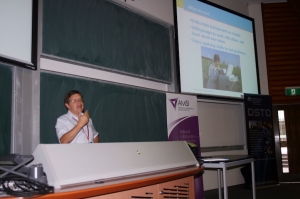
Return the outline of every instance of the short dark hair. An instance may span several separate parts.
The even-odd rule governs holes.
[[[220,63],[220,58],[218,54],[215,54],[214,57],[214,62],[219,61]]]
[[[69,100],[71,96],[75,94],[79,94],[83,100],[83,96],[79,91],[75,90],[71,90],[69,91],[65,94],[64,101],[64,103],[69,103]]]

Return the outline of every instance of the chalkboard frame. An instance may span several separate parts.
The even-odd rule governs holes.
[[[139,11],[130,7],[128,7],[118,2],[110,0],[101,0],[104,2],[108,2],[113,5],[113,9],[123,9],[121,11],[129,15],[133,15],[138,18],[144,20],[145,20],[148,24],[150,20],[152,24],[156,24],[151,27],[163,27],[164,31],[168,32],[164,35],[167,39],[165,46],[168,44],[168,49],[166,53],[164,49],[156,53],[157,49],[150,49],[152,54],[159,55],[154,57],[168,57],[168,67],[164,69],[165,68],[158,64],[157,65],[146,68],[125,62],[122,63],[117,66],[111,65],[108,67],[102,64],[99,64],[92,61],[86,61],[82,60],[72,57],[62,56],[58,53],[53,51],[59,51],[59,49],[50,49],[59,47],[53,47],[55,44],[55,39],[49,39],[49,31],[46,29],[49,25],[48,20],[45,16],[49,15],[45,7],[51,2],[62,2],[58,0],[49,0],[43,3],[43,41],[42,52],[41,57],[43,57],[51,59],[74,64],[86,67],[95,68],[101,70],[110,71],[116,73],[124,74],[130,76],[161,82],[168,83],[172,83],[174,78],[175,59],[174,58],[174,30],[173,26],[167,23]],[[121,53],[125,53],[124,60],[128,58],[129,54],[126,54],[127,49],[122,49]],[[139,59],[147,61],[148,57],[143,57]],[[132,68],[137,71],[131,72]],[[53,45],[50,47],[46,46],[50,44]],[[95,0],[89,0],[89,2],[93,2]],[[74,49],[71,45],[69,49]],[[151,40],[150,44],[151,43],[156,42]],[[80,0],[76,1],[80,3]],[[163,75],[159,77],[158,75]],[[154,62],[158,60],[154,60]],[[59,37],[60,35],[56,36]]]

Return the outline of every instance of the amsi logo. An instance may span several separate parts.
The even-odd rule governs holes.
[[[189,101],[188,100],[182,101],[183,100],[178,100],[178,98],[173,98],[175,99],[169,99],[170,102],[176,111],[177,104],[179,106],[189,106]]]
[[[174,108],[176,111],[176,109],[178,98],[173,98],[175,99],[169,99],[169,100]]]
[[[189,101],[188,100],[184,101],[179,100],[178,103],[178,105],[183,106],[189,106]]]

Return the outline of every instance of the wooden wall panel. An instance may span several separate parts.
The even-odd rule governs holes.
[[[267,68],[269,89],[269,93],[272,97],[273,104],[293,104],[300,103],[300,96],[285,96],[285,87],[289,87],[300,86],[300,18],[289,3],[284,3],[262,4],[262,14],[264,30]]]

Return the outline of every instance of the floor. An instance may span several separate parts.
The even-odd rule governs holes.
[[[256,199],[300,199],[300,183],[280,183],[280,184],[272,186],[266,187],[260,187],[256,189]],[[239,185],[235,186],[232,186],[228,188],[228,198],[231,199],[252,199],[252,190],[248,189],[246,189],[244,185]],[[205,194],[205,199],[218,199],[218,193],[217,189],[215,190],[211,190],[205,191],[204,196]]]

